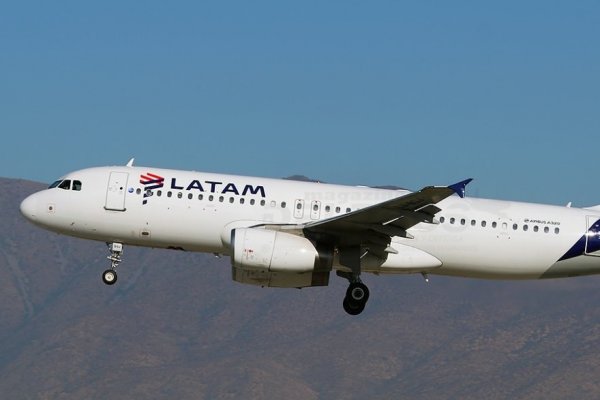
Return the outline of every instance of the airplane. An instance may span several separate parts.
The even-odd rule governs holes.
[[[349,282],[342,306],[349,315],[358,315],[364,310],[370,294],[360,274],[421,274],[428,282],[430,274],[489,279],[538,279],[600,274],[600,207],[578,208],[466,197],[468,179],[448,186],[429,186],[417,191],[380,189],[362,186],[349,186],[135,166],[132,158],[125,166],[95,167],[68,173],[45,189],[22,200],[20,211],[32,224],[57,233],[108,243],[110,266],[101,276],[105,284],[112,285],[117,281],[116,268],[121,263],[124,245],[210,253],[230,256],[233,281],[266,287],[300,288],[327,285],[332,271]]]

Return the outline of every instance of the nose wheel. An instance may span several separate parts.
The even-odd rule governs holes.
[[[117,276],[116,269],[122,260],[121,256],[123,252],[123,245],[120,243],[108,243],[109,251],[112,253],[107,257],[111,262],[111,268],[103,272],[102,277],[103,282],[107,285],[113,285],[117,280]]]
[[[102,275],[102,279],[105,284],[109,285],[113,285],[117,280],[117,275],[115,270],[109,269],[105,271],[104,271]]]

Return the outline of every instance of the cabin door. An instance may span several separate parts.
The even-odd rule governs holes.
[[[124,172],[111,172],[110,175],[107,190],[105,208],[106,210],[121,211],[125,211],[125,200],[128,177],[129,174]]]

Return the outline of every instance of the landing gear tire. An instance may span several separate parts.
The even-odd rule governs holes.
[[[370,295],[369,290],[367,286],[361,282],[352,282],[349,286],[346,292],[346,298],[358,303],[362,303],[366,304],[368,300]]]
[[[107,257],[111,263],[111,268],[103,272],[102,278],[104,283],[107,285],[113,285],[117,280],[117,276],[116,269],[122,260],[121,256],[123,252],[123,244],[116,242],[107,243],[107,245],[111,254]]]
[[[356,315],[361,314],[365,307],[365,303],[357,303],[351,300],[347,297],[345,297],[343,303],[343,307],[346,312],[351,315]]]
[[[102,277],[103,282],[108,285],[113,285],[117,280],[117,275],[116,271],[110,269],[103,272]]]
[[[343,307],[346,312],[351,315],[357,315],[361,313],[364,309],[368,300],[369,296],[369,292],[368,287],[361,282],[352,282],[349,286],[346,292],[346,295],[343,302]]]

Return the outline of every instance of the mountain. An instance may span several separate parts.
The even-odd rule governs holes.
[[[325,183],[325,182],[307,177],[303,175],[293,175],[288,177],[284,177],[283,179],[288,180],[292,180],[306,182],[316,182]],[[407,189],[394,185],[383,185],[379,186],[369,186],[371,187],[379,189],[398,190],[407,190]]]
[[[260,288],[231,282],[229,260],[209,255],[126,247],[117,282],[112,288],[101,283],[101,274],[108,266],[106,245],[52,234],[30,225],[19,214],[20,199],[44,186],[23,180],[0,179],[0,337],[0,392],[5,399],[280,399],[382,399],[399,398],[422,399],[597,399],[600,395],[600,277],[589,277],[549,281],[501,282],[431,276],[427,285],[420,276],[363,276],[372,293],[365,312],[356,318],[344,314],[341,304],[347,283],[333,275],[329,287],[297,290]]]
[[[305,182],[321,182],[321,181],[310,178],[303,175],[293,175],[291,176],[282,178],[286,180],[291,180]]]

